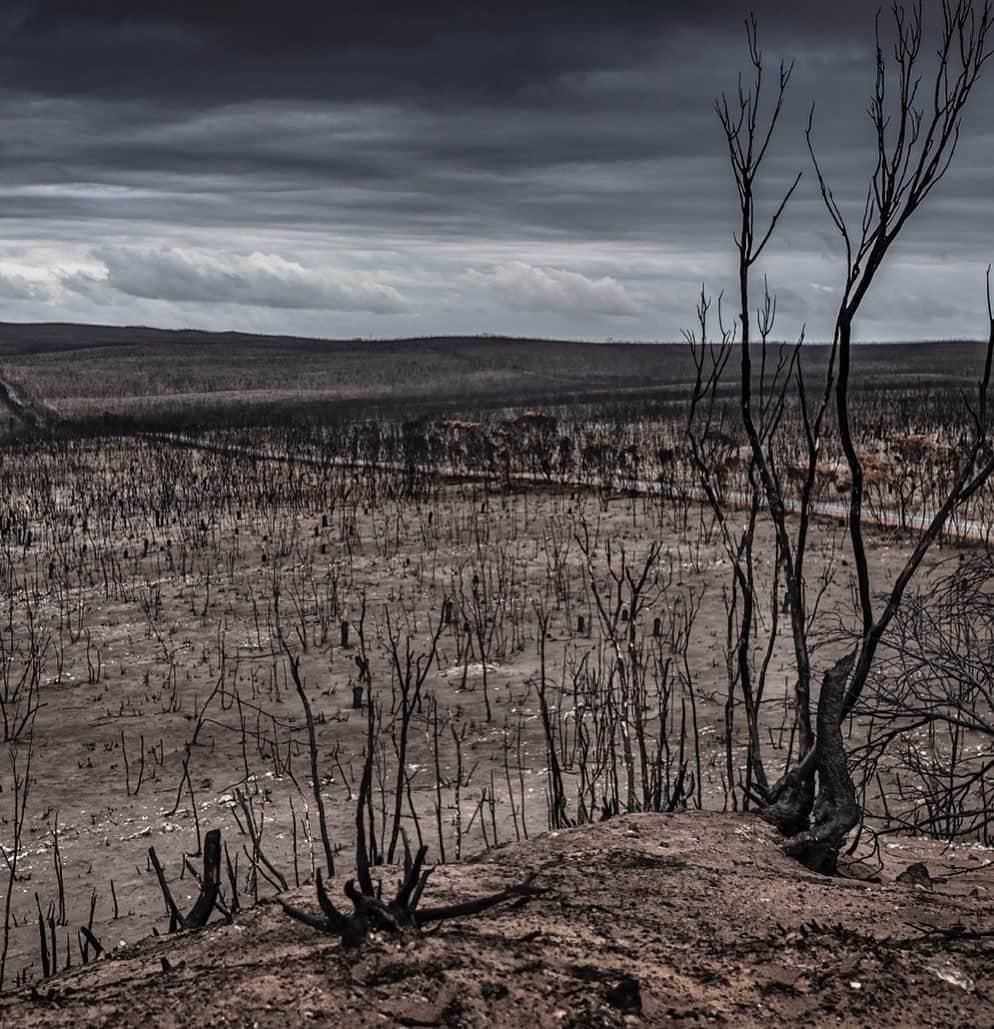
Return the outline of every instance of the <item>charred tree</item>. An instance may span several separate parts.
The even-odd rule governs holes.
[[[854,321],[895,240],[950,167],[958,143],[962,114],[991,52],[988,46],[992,16],[991,3],[944,0],[930,88],[921,55],[924,36],[922,5],[893,8],[893,32],[888,45],[877,17],[874,90],[869,109],[877,153],[857,230],[852,229],[824,176],[813,147],[813,111],[805,133],[822,199],[845,250],[844,281],[825,378],[815,397],[810,396],[799,357],[804,333],[794,348],[771,351],[768,341],[775,309],[768,296],[759,311],[758,368],[751,338],[750,271],[771,237],[799,179],[795,178],[762,228],[757,226],[755,183],[781,113],[792,66],[781,65],[774,104],[765,122],[758,116],[764,81],[754,19],[746,23],[753,82],[732,100],[724,96],[716,104],[737,189],[741,217],[737,235],[740,339],[738,414],[748,445],[752,512],[745,534],[733,537],[706,443],[722,380],[732,353],[733,333],[721,326],[720,343],[707,342],[707,303],[702,299],[701,332],[689,335],[698,374],[687,431],[702,488],[720,526],[743,605],[736,646],[740,686],[747,702],[754,661],[750,639],[760,598],[751,559],[759,502],[774,531],[793,643],[795,712],[799,759],[768,789],[759,774],[753,784],[764,815],[787,836],[786,850],[819,871],[833,872],[840,848],[861,817],[843,739],[843,726],[861,697],[883,637],[924,558],[953,515],[989,481],[994,469],[989,437],[988,397],[994,348],[994,321],[974,402],[969,402],[970,432],[950,485],[926,520],[903,567],[882,592],[872,581],[864,536],[865,473],[852,420],[850,372]],[[847,524],[856,587],[858,632],[847,652],[824,671],[813,725],[811,625],[805,565],[819,459],[830,431],[835,431],[850,477]],[[784,407],[796,401],[804,434],[798,496],[789,496],[781,449],[774,445]]]

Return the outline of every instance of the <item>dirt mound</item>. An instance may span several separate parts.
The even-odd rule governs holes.
[[[213,926],[198,934],[154,939],[0,1000],[0,1024],[7,1026],[369,1025],[522,1027],[655,1025],[670,1022],[758,1025],[812,1023],[822,1019],[857,1025],[994,1025],[994,951],[982,934],[994,928],[994,875],[988,851],[972,846],[948,847],[921,841],[896,841],[883,849],[883,868],[853,867],[852,873],[875,878],[819,878],[781,855],[774,831],[753,817],[703,814],[628,816],[499,848],[465,864],[437,869],[425,894],[428,903],[469,899],[538,873],[534,883],[548,892],[442,928],[407,946],[380,936],[356,953],[286,917],[275,903],[256,907],[229,926]],[[295,903],[316,910],[312,889],[288,895]],[[920,861],[930,874],[897,877]]]

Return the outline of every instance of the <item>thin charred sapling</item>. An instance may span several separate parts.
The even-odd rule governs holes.
[[[537,689],[548,764],[548,823],[550,828],[557,829],[571,825],[568,814],[562,768],[559,756],[559,746],[548,699],[547,686],[546,644],[551,615],[539,601],[534,601],[534,608],[536,616],[539,660],[539,672]]]
[[[775,624],[767,639],[766,654],[758,671],[754,666],[763,588],[756,580],[755,547],[761,508],[764,502],[776,534],[777,560],[788,568],[788,580],[800,584],[803,572],[803,545],[807,530],[806,500],[802,500],[800,554],[792,547],[787,524],[786,506],[774,443],[783,417],[788,385],[799,369],[799,345],[771,350],[768,343],[776,317],[776,303],[767,290],[757,316],[760,339],[758,364],[755,368],[751,336],[750,274],[771,238],[802,176],[797,174],[764,224],[758,224],[754,187],[778,124],[794,65],[780,64],[771,112],[765,119],[759,118],[764,89],[764,67],[753,17],[745,22],[753,81],[748,89],[741,81],[734,99],[723,94],[715,106],[725,139],[740,206],[740,224],[735,238],[737,250],[740,325],[738,415],[748,446],[745,492],[746,527],[736,530],[727,515],[730,504],[721,475],[737,459],[738,439],[732,436],[729,456],[717,449],[728,437],[722,432],[714,433],[727,416],[720,389],[733,352],[734,331],[723,324],[719,297],[718,315],[720,342],[708,341],[709,300],[702,294],[698,309],[699,333],[684,333],[692,352],[696,373],[687,428],[690,455],[733,572],[728,615],[736,622],[732,640],[735,658],[729,667],[731,697],[738,690],[746,713],[749,746],[743,801],[746,807],[754,793],[765,799],[769,786],[759,739],[759,715],[765,683],[764,673],[776,638]],[[790,586],[797,695],[803,699],[809,691],[809,661],[803,627],[803,596]],[[799,731],[806,741],[811,737],[806,703],[799,704]],[[735,804],[734,782],[728,782]],[[726,725],[727,740],[732,726]]]
[[[645,748],[645,678],[648,659],[640,632],[641,616],[657,602],[664,588],[660,564],[661,544],[652,542],[642,562],[634,562],[623,544],[615,545],[609,540],[605,549],[606,581],[602,589],[594,562],[595,554],[588,527],[584,522],[576,539],[585,560],[589,589],[605,636],[614,656],[613,667],[608,679],[609,688],[617,684],[616,697],[613,688],[608,699],[616,715],[617,729],[620,733],[625,781],[624,807],[627,811],[639,810],[647,800],[648,763]]]
[[[395,686],[391,714],[391,732],[396,760],[392,823],[386,857],[387,863],[393,864],[401,832],[401,823],[404,794],[409,778],[407,757],[410,739],[410,726],[415,713],[421,710],[424,684],[435,660],[439,641],[445,626],[445,620],[441,611],[434,626],[429,625],[429,639],[426,649],[416,653],[410,635],[405,634],[402,646],[400,630],[393,625],[389,609],[385,609],[386,626]],[[446,597],[442,604],[443,611],[448,601]]]
[[[304,713],[308,736],[308,749],[313,793],[328,874],[334,877],[334,851],[329,834],[322,790],[322,779],[319,772],[319,762],[315,720],[299,668],[299,657],[292,653],[286,641],[281,634],[280,641],[286,657],[293,682]]]
[[[33,736],[29,734],[23,758],[16,744],[9,750],[11,790],[10,788],[11,815],[9,824],[12,828],[10,840],[0,848],[8,874],[4,898],[3,941],[0,950],[0,991],[4,987],[13,916],[12,908],[14,888],[18,878],[19,858],[23,847],[27,818],[27,805],[32,783],[31,770],[33,751]]]

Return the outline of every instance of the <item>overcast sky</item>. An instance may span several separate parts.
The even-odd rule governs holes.
[[[697,290],[731,288],[735,195],[712,102],[745,65],[744,6],[730,0],[587,3],[366,0],[360,3],[236,0],[4,0],[0,17],[0,320],[58,320],[276,332],[339,337],[485,332],[595,339],[676,339],[692,321]],[[859,197],[872,165],[870,125],[865,113],[872,76],[873,5],[857,0],[818,4],[755,0],[761,44],[771,71],[781,56],[798,62],[760,193],[767,206],[798,169],[806,174],[762,266],[779,298],[778,336],[792,337],[806,321],[809,339],[828,335],[842,273],[840,244],[821,207],[802,137],[808,106],[816,100],[815,143],[837,195]],[[969,107],[956,163],[929,203],[909,226],[856,327],[861,339],[980,337],[985,331],[984,272],[994,255],[994,64]]]

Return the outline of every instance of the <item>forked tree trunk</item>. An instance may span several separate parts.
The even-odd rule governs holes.
[[[848,834],[857,824],[860,814],[846,755],[842,733],[846,689],[858,652],[853,649],[825,672],[818,704],[816,742],[813,750],[770,790],[770,802],[761,815],[786,835],[785,851],[813,870],[826,874],[835,874],[838,856]]]

